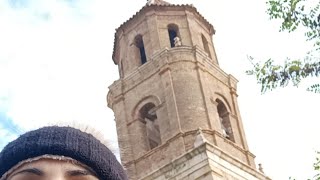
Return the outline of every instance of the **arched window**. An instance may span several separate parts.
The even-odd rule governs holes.
[[[207,40],[202,33],[201,38],[202,36],[202,41],[205,52],[207,53],[210,59],[211,59],[211,54],[209,49],[209,45]]]
[[[152,149],[160,145],[161,143],[161,139],[159,125],[157,118],[157,116],[155,110],[155,105],[152,103],[147,103],[139,110],[140,120],[142,120],[145,125],[145,128],[148,142],[150,149]]]
[[[218,103],[217,108],[219,116],[219,120],[221,124],[221,126],[222,132],[224,137],[234,142],[234,138],[230,121],[229,114],[229,113],[226,107],[223,102],[218,99],[215,101]]]
[[[173,24],[169,24],[168,27],[168,31],[170,42],[171,47],[175,47],[175,43],[174,39],[175,37],[179,37],[179,29],[177,25]]]
[[[146,63],[147,61],[146,57],[144,44],[143,39],[141,35],[137,35],[135,38],[135,45],[139,50],[140,57],[141,63],[142,64]]]

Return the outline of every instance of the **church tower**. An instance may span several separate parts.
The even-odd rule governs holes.
[[[200,179],[211,180],[216,179],[265,180],[270,179],[256,169],[254,160],[255,156],[249,151],[237,102],[237,80],[231,75],[225,73],[219,66],[212,39],[215,31],[212,25],[191,5],[174,5],[161,0],[150,0],[143,8],[116,30],[113,53],[113,61],[118,66],[120,78],[111,85],[107,98],[108,105],[114,112],[117,130],[121,160],[128,173],[129,179],[153,180],[174,179],[189,180]]]

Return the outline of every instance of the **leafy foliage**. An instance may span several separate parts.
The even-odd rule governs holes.
[[[254,59],[250,56],[249,59],[255,68],[246,72],[249,75],[254,75],[257,80],[258,84],[261,84],[261,92],[264,93],[268,90],[274,89],[278,87],[286,87],[291,81],[294,86],[298,86],[302,79],[314,76],[319,78],[320,70],[320,1],[317,2],[312,0],[270,0],[267,2],[268,6],[267,12],[271,19],[277,19],[281,21],[280,31],[285,31],[292,32],[300,28],[304,33],[307,41],[311,41],[315,47],[305,56],[304,60],[298,59],[294,60],[287,58],[286,62],[282,65],[278,65],[274,64],[274,60],[270,59],[263,63],[254,63]],[[310,86],[307,90],[316,93],[320,93],[320,84],[318,83]]]
[[[320,180],[320,152],[317,152],[318,157],[317,155],[316,160],[316,162],[314,164],[314,170],[318,172],[314,177],[315,180]]]
[[[310,54],[306,56],[305,61],[301,62],[300,60],[288,60],[282,65],[275,65],[273,60],[271,58],[262,64],[258,63],[253,63],[254,59],[250,56],[249,59],[254,65],[254,69],[245,72],[249,75],[254,75],[258,82],[258,84],[261,84],[261,92],[264,93],[268,90],[274,89],[278,87],[283,87],[287,86],[291,81],[294,86],[298,86],[302,79],[309,77],[319,77],[320,73],[320,60],[314,61],[317,58],[313,57],[309,57],[312,56]],[[317,93],[320,93],[320,84],[314,84],[306,90]]]
[[[313,165],[315,172],[316,170],[316,175],[311,179],[307,179],[310,180],[320,180],[320,152],[316,152],[317,156],[316,157],[316,161]],[[290,177],[289,180],[297,180],[294,178]]]
[[[305,31],[305,36],[307,37],[307,41],[315,40],[315,45],[319,51],[320,45],[320,11],[319,13],[320,7],[320,1],[316,4],[311,2],[313,0],[271,0],[266,3],[270,6],[267,11],[271,19],[281,19],[282,23],[279,31],[286,31],[291,32],[296,30],[300,26],[304,27]]]

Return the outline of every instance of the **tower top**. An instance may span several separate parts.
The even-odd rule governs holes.
[[[181,5],[169,3],[163,0],[148,0],[145,6],[144,6],[130,18],[119,26],[116,30],[114,38],[114,43],[112,57],[114,64],[118,65],[120,58],[120,50],[122,46],[119,44],[122,37],[133,29],[138,28],[135,26],[144,20],[146,16],[150,16],[150,13],[160,17],[171,16],[174,14],[178,14],[182,15],[183,13],[187,18],[186,14],[189,14],[188,17],[193,17],[197,22],[201,22],[206,28],[207,26],[208,31],[211,36],[215,33],[215,29],[197,10],[192,4],[181,4]],[[169,11],[172,14],[168,14]]]
[[[147,3],[147,5],[154,5],[152,4],[161,5],[169,5],[171,4],[167,2],[162,0],[148,0]]]

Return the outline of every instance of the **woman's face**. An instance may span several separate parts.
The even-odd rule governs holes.
[[[36,161],[24,164],[24,165],[20,167],[16,170],[11,173],[7,180],[98,180],[98,178],[92,172],[87,169],[75,164],[66,161],[46,159],[42,159],[37,161]]]

